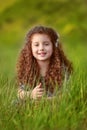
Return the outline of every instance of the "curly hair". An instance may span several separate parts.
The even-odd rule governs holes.
[[[55,31],[55,30],[49,27],[41,26],[36,26],[30,30],[29,31],[27,34],[26,38],[26,42],[20,53],[17,64],[17,75],[18,83],[24,84],[28,84],[30,88],[31,87],[34,86],[35,88],[36,81],[37,83],[40,77],[40,71],[39,71],[40,69],[36,60],[33,56],[32,54],[31,43],[32,36],[37,33],[41,34],[45,34],[49,36],[53,45],[53,51],[50,61],[49,67],[47,72],[46,73],[45,80],[46,90],[48,90],[48,87],[50,91],[53,92],[55,85],[52,85],[57,83],[59,87],[60,86],[61,86],[63,79],[62,69],[62,65],[64,65],[67,69],[67,70],[70,75],[73,69],[72,67],[72,63],[68,60],[63,51],[61,44],[58,42],[59,38],[58,34]]]

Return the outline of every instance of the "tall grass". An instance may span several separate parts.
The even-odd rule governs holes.
[[[16,94],[17,92],[17,87],[14,77],[13,79],[9,79],[4,75],[0,75],[0,128],[3,130],[48,130],[78,130],[76,129],[82,130],[82,129],[86,130],[87,128],[87,102],[86,98],[87,92],[87,83],[86,72],[82,71],[78,68],[78,70],[76,70],[70,78],[70,79],[68,83],[63,85],[63,89],[61,91],[61,95],[58,95],[55,99],[51,100],[46,100],[42,99],[41,101],[36,102],[32,100],[28,100],[25,102],[18,102]]]

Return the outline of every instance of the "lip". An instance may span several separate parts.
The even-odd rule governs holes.
[[[46,54],[45,52],[40,52],[42,53],[38,53],[38,55],[43,56],[47,55]]]

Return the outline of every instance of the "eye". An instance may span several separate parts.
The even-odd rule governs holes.
[[[34,46],[38,47],[40,45],[38,44],[40,43],[36,42],[35,41]]]
[[[43,43],[47,46],[50,44],[47,42]]]
[[[48,46],[50,44],[47,43],[44,45]]]
[[[33,45],[36,46],[36,47],[40,45],[38,44]]]

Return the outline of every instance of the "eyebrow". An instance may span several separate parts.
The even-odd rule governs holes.
[[[40,43],[38,41],[34,41],[33,43]],[[44,41],[41,43],[49,42],[51,41]]]
[[[38,42],[31,42],[34,43],[40,43]]]

